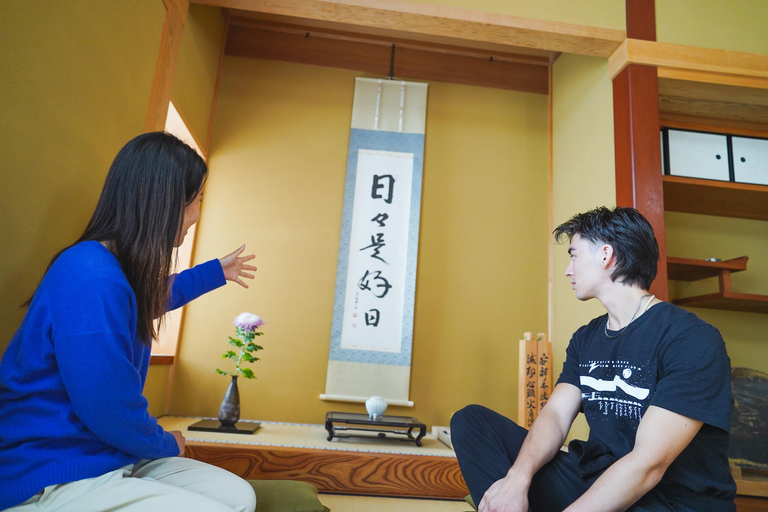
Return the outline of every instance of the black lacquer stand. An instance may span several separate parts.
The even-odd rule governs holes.
[[[231,426],[222,425],[219,420],[202,420],[189,426],[187,430],[194,431],[200,431],[226,433],[247,434],[252,434],[261,427],[260,422],[252,422],[236,423]]]
[[[390,435],[403,436],[405,437],[391,437],[396,440],[414,442],[418,446],[422,445],[421,440],[426,434],[426,425],[420,422],[415,417],[395,416],[382,416],[374,420],[366,414],[335,412],[328,412],[326,416],[325,427],[329,434],[326,440],[331,441],[334,437],[339,438],[353,437],[386,438]],[[357,431],[353,434],[339,434],[339,431]],[[415,438],[413,433],[414,429],[418,429],[418,433]],[[370,433],[375,435],[364,435],[364,433]]]

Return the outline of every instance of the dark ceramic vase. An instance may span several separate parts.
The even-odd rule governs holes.
[[[240,405],[239,392],[237,384],[237,376],[232,376],[232,380],[228,387],[221,404],[218,416],[220,423],[224,426],[232,426],[239,420],[240,414]]]

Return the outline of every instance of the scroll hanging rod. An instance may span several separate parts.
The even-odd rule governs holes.
[[[393,80],[394,78],[394,72],[395,52],[395,44],[392,44],[391,51],[390,71],[389,76],[389,80]]]

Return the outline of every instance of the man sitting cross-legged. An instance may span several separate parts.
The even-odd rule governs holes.
[[[570,263],[565,271],[579,300],[598,299],[608,312],[580,328],[572,337],[560,377],[547,403],[529,431],[487,408],[472,404],[456,413],[451,421],[452,440],[465,481],[480,512],[533,512],[668,511],[734,511],[735,484],[729,473],[727,452],[730,417],[730,363],[722,337],[716,329],[692,314],[660,300],[648,292],[656,273],[659,250],[651,225],[632,208],[600,208],[577,215],[554,230],[556,240],[569,239]],[[578,412],[584,412],[591,430],[587,441],[572,440],[566,453],[560,449]]]

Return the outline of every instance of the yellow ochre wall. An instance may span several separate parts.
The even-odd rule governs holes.
[[[210,173],[197,237],[196,262],[223,254],[246,242],[260,270],[248,291],[231,284],[188,305],[180,354],[174,378],[170,414],[215,416],[229,379],[212,373],[215,367],[231,369],[219,356],[228,349],[227,336],[233,334],[232,317],[245,310],[265,318],[262,359],[253,366],[259,380],[240,382],[242,417],[268,420],[321,423],[327,410],[361,410],[362,405],[320,401],[325,386],[350,123],[355,72],[310,66],[226,57],[210,153]],[[547,271],[547,96],[432,82],[429,87],[411,386],[412,408],[392,408],[393,413],[414,415],[429,424],[447,424],[451,413],[467,403],[482,402],[509,415],[516,415],[517,341],[525,330],[537,332],[546,330]]]
[[[768,23],[768,2],[761,0],[739,0],[733,1],[711,0],[655,0],[656,14],[657,40],[661,42],[708,48],[764,54],[768,54],[768,40],[765,36],[765,28]]]
[[[2,2],[0,12],[0,113],[0,170],[3,179],[0,191],[0,302],[0,354],[4,351],[26,312],[18,306],[32,294],[53,254],[79,236],[91,215],[110,164],[116,153],[128,140],[142,132],[146,118],[166,10],[160,0],[138,0],[129,2],[24,0]]]
[[[555,63],[553,70],[553,165],[552,215],[554,227],[566,221],[574,215],[602,205],[615,206],[615,179],[612,88],[606,59],[563,54]],[[553,367],[555,376],[559,375],[565,358],[565,351],[571,336],[579,327],[605,312],[598,300],[581,302],[576,299],[564,272],[568,264],[567,244],[559,245],[551,242],[553,252],[552,315]],[[579,415],[572,431],[574,437],[585,438],[587,430],[583,415]]]

